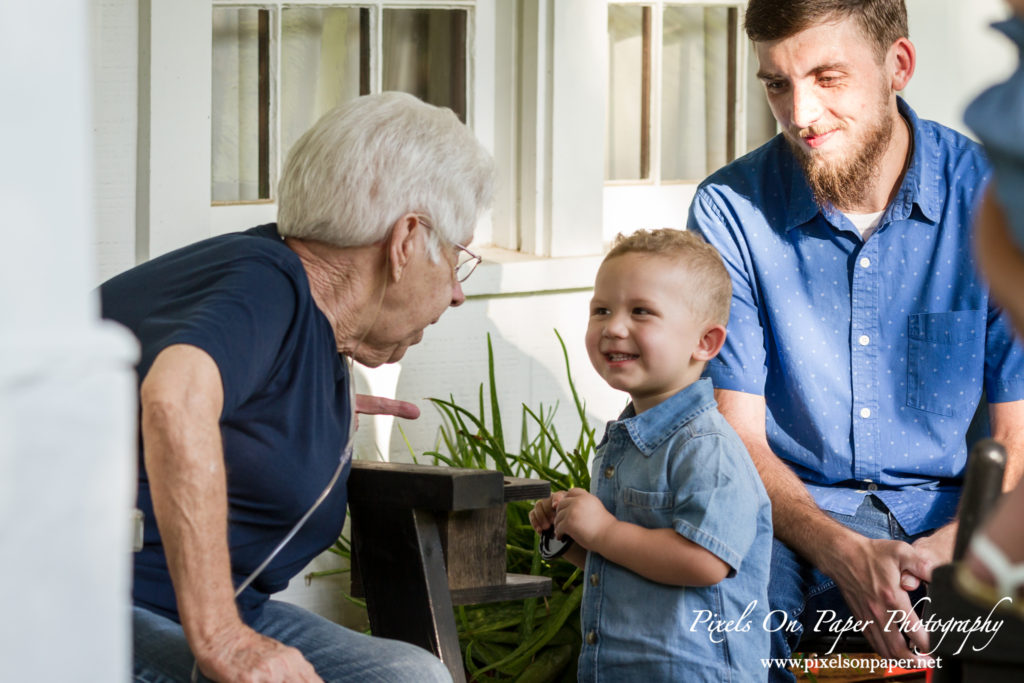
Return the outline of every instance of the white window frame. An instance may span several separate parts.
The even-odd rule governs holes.
[[[447,0],[443,2],[431,2],[427,0],[369,0],[354,2],[325,2],[321,0],[262,0],[250,3],[227,0],[212,0],[212,7],[249,7],[271,10],[270,58],[272,79],[271,92],[270,125],[272,129],[270,162],[272,167],[271,184],[275,186],[283,166],[285,151],[280,149],[281,137],[279,107],[281,85],[278,67],[281,63],[281,44],[279,33],[282,8],[301,6],[349,8],[368,8],[370,12],[370,34],[372,42],[369,64],[370,93],[382,92],[383,70],[381,64],[383,45],[382,16],[385,9],[459,9],[467,11],[467,68],[466,81],[468,90],[466,119],[469,126],[474,128],[473,66],[472,54],[475,0]],[[275,187],[271,188],[271,199],[221,203],[213,204],[211,214],[211,234],[220,234],[236,231],[243,225],[254,225],[276,221],[277,206]]]
[[[371,7],[371,27],[376,27],[385,8],[467,9],[467,121],[486,148],[494,149],[494,41],[477,39],[477,35],[494,36],[496,0],[375,0],[335,2],[320,0],[274,0],[263,2],[176,0],[150,0],[140,3],[139,136],[136,218],[136,260],[140,262],[197,240],[275,220],[277,207],[273,200],[222,205],[211,205],[211,135],[210,120],[212,77],[212,7],[248,6],[269,9],[285,6]],[[379,66],[381,39],[380,30],[371,30],[377,48],[371,51],[371,80],[373,91],[379,92],[382,74]],[[478,239],[492,240],[489,215],[478,229]],[[278,149],[271,150],[271,164],[281,165]],[[276,60],[279,48],[273,40],[271,59]],[[277,83],[273,84],[272,100],[276,97]],[[276,115],[270,125],[277,127]]]
[[[746,6],[746,0],[608,0],[607,4],[647,6],[652,7],[651,63],[650,178],[634,180],[605,180],[603,192],[604,220],[603,239],[608,243],[618,232],[629,233],[642,228],[672,227],[680,229],[685,228],[687,212],[700,181],[661,180],[661,131],[663,63],[662,59],[663,25],[662,17],[666,6],[694,5],[698,6],[735,8],[740,16],[736,29],[736,62],[734,75],[737,85],[735,118],[736,124],[733,141],[739,157],[746,148],[747,82],[746,64],[749,57],[749,43],[742,29],[742,16]]]
[[[441,2],[403,0],[335,3],[293,0],[290,4],[391,7],[471,8],[467,24],[468,114],[474,133],[495,156],[497,179],[494,209],[479,223],[474,242],[481,246],[489,260],[467,284],[467,295],[580,289],[592,286],[595,257],[603,252],[605,111],[607,92],[607,3],[590,0],[464,0]],[[141,261],[225,230],[238,230],[275,219],[275,205],[210,206],[210,142],[212,1],[204,0],[143,0],[139,10],[139,134],[136,221],[136,261]]]

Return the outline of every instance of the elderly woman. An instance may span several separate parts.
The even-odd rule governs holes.
[[[398,361],[447,308],[465,301],[460,283],[478,260],[464,248],[491,196],[493,170],[489,155],[452,113],[399,93],[363,97],[329,112],[293,146],[279,186],[279,222],[193,244],[138,266],[101,285],[103,315],[129,327],[142,342],[139,368],[141,431],[138,505],[145,514],[144,548],[136,554],[134,582],[135,680],[188,680],[194,661],[204,676],[220,681],[450,680],[443,664],[421,648],[353,632],[294,606],[268,598],[338,537],[344,521],[354,411],[350,360],[369,366]],[[251,576],[321,496],[323,502],[265,568]]]

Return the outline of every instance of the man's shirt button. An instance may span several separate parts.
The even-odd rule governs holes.
[[[596,573],[594,573],[590,575],[589,580],[591,585],[595,587],[599,585],[599,575]]]
[[[586,638],[586,642],[590,645],[594,645],[597,643],[598,637],[595,631],[592,630],[587,633]]]
[[[604,475],[607,480],[613,477],[615,472],[615,466],[607,466],[604,471]]]
[[[859,262],[861,267],[866,269],[870,267],[871,263],[870,259],[866,257],[862,257]]]
[[[870,409],[865,407],[860,410],[860,415],[861,417],[866,419],[870,417],[871,413]]]
[[[859,344],[862,346],[866,346],[870,343],[870,339],[868,335],[861,335],[858,340]]]

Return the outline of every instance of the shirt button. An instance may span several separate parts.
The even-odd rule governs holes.
[[[615,466],[607,466],[604,471],[604,478],[608,479],[612,478],[615,472]]]
[[[589,580],[591,585],[595,587],[599,585],[599,577],[597,573],[594,573],[590,575]]]
[[[878,489],[878,485],[874,483],[869,483],[867,487],[868,492],[869,491],[877,491]]]
[[[597,635],[595,631],[592,630],[587,633],[586,638],[586,642],[590,645],[595,645],[598,639]]]
[[[871,262],[869,258],[865,257],[864,257],[860,259],[860,266],[865,269],[870,267]]]
[[[866,419],[870,417],[871,413],[870,409],[865,407],[860,410],[860,415],[861,417]]]
[[[868,335],[861,335],[858,340],[859,344],[862,346],[866,346],[870,343],[870,339]]]

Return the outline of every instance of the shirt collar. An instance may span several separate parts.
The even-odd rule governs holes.
[[[701,378],[684,388],[668,399],[636,416],[632,403],[623,411],[618,420],[609,425],[608,432],[616,428],[625,430],[635,445],[645,456],[649,456],[666,440],[687,422],[717,405],[714,399],[712,381],[706,378]]]
[[[909,218],[915,204],[927,220],[935,224],[942,211],[944,175],[940,166],[941,151],[934,138],[925,131],[917,114],[901,97],[897,97],[898,110],[910,125],[913,135],[913,149],[910,163],[898,192],[883,214],[881,224]],[[790,218],[784,229],[788,232],[814,219],[819,213],[832,225],[838,227],[842,225],[842,213],[830,206],[823,210],[817,205],[801,168],[787,143],[783,139],[785,161],[789,166],[789,190],[787,214]]]

